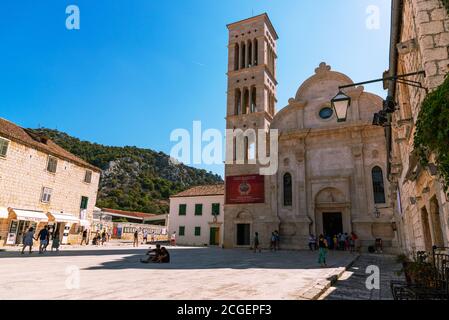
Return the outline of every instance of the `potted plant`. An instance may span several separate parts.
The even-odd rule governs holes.
[[[434,280],[434,267],[431,262],[428,262],[429,256],[425,251],[420,251],[416,253],[412,261],[405,255],[399,255],[397,261],[402,263],[402,268],[397,275],[404,273],[407,283],[407,284],[428,287],[433,287],[435,283]]]

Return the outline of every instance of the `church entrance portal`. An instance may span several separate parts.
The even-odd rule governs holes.
[[[343,230],[342,213],[338,212],[332,212],[328,213],[323,213],[323,230],[324,234],[332,237],[332,236],[343,232]]]
[[[237,245],[240,246],[249,246],[250,244],[250,224],[237,224]]]

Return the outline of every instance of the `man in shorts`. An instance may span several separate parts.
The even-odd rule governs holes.
[[[38,234],[38,238],[40,242],[39,250],[39,254],[42,254],[47,246],[48,244],[49,235],[48,226],[45,226]]]

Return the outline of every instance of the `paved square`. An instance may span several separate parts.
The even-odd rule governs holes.
[[[143,264],[138,261],[144,256],[147,246],[133,248],[128,245],[123,246],[109,244],[100,248],[91,246],[80,248],[65,247],[58,253],[53,252],[40,255],[36,251],[31,255],[20,255],[16,249],[0,252],[0,299],[176,299],[194,300],[199,299],[247,299],[251,300],[266,299],[301,299],[303,293],[311,289],[317,282],[341,272],[356,256],[347,252],[330,252],[328,262],[330,268],[320,268],[317,263],[317,252],[303,252],[287,251],[255,253],[248,250],[224,250],[217,248],[169,248],[172,262],[168,264]],[[79,289],[69,287],[75,286],[79,269]]]

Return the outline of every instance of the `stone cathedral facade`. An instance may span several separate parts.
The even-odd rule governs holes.
[[[254,234],[258,231],[261,247],[269,247],[272,231],[279,230],[282,249],[301,249],[307,247],[307,240],[310,233],[317,235],[324,233],[331,235],[342,232],[355,232],[359,237],[362,246],[374,245],[375,238],[381,238],[385,248],[396,248],[397,238],[386,175],[386,141],[383,128],[372,125],[372,115],[382,109],[382,98],[367,92],[360,86],[345,91],[352,99],[347,121],[338,123],[329,101],[338,93],[338,86],[353,83],[349,77],[322,63],[314,70],[313,75],[300,86],[295,95],[282,110],[276,112],[276,68],[277,50],[276,43],[278,36],[267,13],[228,25],[229,35],[228,51],[229,55],[226,128],[230,130],[262,129],[269,135],[271,129],[278,129],[278,169],[274,175],[260,175],[260,164],[250,164],[250,145],[245,144],[245,164],[227,161],[225,168],[226,184],[224,214],[224,247],[252,247]],[[236,149],[227,146],[227,151]],[[255,154],[259,145],[257,140]]]

